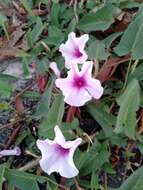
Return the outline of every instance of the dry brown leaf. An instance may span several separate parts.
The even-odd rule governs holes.
[[[138,130],[139,134],[143,133],[143,111],[142,109],[141,116],[139,126],[139,132]]]
[[[97,77],[102,83],[110,79],[114,72],[115,72],[116,68],[118,65],[127,61],[130,60],[130,55],[128,55],[123,57],[117,58],[112,58],[106,61],[100,70],[100,72],[99,72]]]
[[[7,16],[11,17],[13,14],[13,10],[5,4],[1,2],[0,3],[0,12]]]
[[[15,99],[15,105],[17,112],[22,113],[24,112],[24,107],[23,102],[21,96],[17,96]]]
[[[5,59],[14,58],[15,58],[17,53],[17,49],[15,48],[1,48],[0,51],[0,61]]]
[[[17,2],[13,0],[12,3],[15,9],[21,14],[26,14],[26,12]]]
[[[12,47],[16,45],[15,44],[21,39],[19,38],[23,38],[22,37],[25,33],[21,28],[21,26],[17,28],[16,29],[10,36],[10,39],[8,45],[8,46]]]

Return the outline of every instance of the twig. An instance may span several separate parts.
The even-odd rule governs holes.
[[[75,183],[76,187],[77,190],[83,190],[85,189],[81,188],[76,178],[75,177],[73,178]]]
[[[17,100],[15,99],[22,95],[25,91],[29,90],[29,88],[31,88],[35,83],[35,82],[31,84],[25,88],[20,92],[16,95],[14,99]]]
[[[64,186],[66,179],[65,177],[61,177],[59,187],[60,190],[64,190],[63,186]]]
[[[41,158],[40,158],[33,160],[22,167],[21,167],[17,170],[21,171],[25,171],[29,170],[34,167],[38,165],[39,161]]]
[[[104,177],[105,181],[104,182],[104,186],[105,190],[107,190],[108,189],[107,184],[107,174],[105,173]]]
[[[20,130],[21,127],[19,125],[12,133],[12,134],[7,142],[5,147],[7,148],[14,142],[17,135]]]
[[[125,89],[127,82],[129,74],[129,73],[131,66],[131,62],[132,64],[131,60],[131,58],[128,65],[127,72],[125,78],[124,86],[123,87],[123,91]]]
[[[78,19],[77,10],[77,0],[74,0],[74,3],[73,8],[76,21],[77,24],[79,19],[79,17]]]
[[[1,127],[0,126],[0,130],[2,130],[6,128],[13,128],[13,124],[11,123],[9,123],[5,125]]]

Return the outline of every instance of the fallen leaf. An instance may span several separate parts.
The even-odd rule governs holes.
[[[15,48],[9,48],[11,49],[5,48],[1,48],[0,51],[0,61],[5,59],[14,58],[15,58],[17,53],[17,49]]]
[[[97,77],[102,83],[110,79],[114,73],[118,65],[127,61],[130,60],[130,55],[125,56],[120,58],[111,58],[104,63],[99,72]]]
[[[37,80],[37,84],[40,91],[43,92],[44,92],[45,88],[47,84],[47,77],[44,75],[39,75]]]
[[[8,46],[12,47],[16,45],[15,44],[21,39],[19,38],[23,38],[21,37],[26,33],[22,30],[21,26],[19,27],[17,27],[15,31],[10,35],[10,39],[8,45]]]
[[[142,109],[141,116],[139,127],[139,132],[138,130],[139,134],[143,133],[143,111]]]
[[[24,106],[21,96],[17,96],[15,99],[15,103],[16,111],[20,113],[23,113],[24,111]]]
[[[17,2],[13,0],[12,3],[14,7],[19,13],[23,15],[24,14],[25,16],[26,12]]]

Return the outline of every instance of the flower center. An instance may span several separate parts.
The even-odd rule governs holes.
[[[74,87],[76,87],[80,89],[81,88],[85,86],[86,84],[86,82],[84,78],[82,77],[75,77],[74,80],[74,84],[73,82]]]
[[[78,58],[80,58],[83,54],[80,52],[78,48],[76,48],[74,52],[74,56]]]
[[[69,149],[67,147],[67,149],[62,147],[61,145],[56,144],[55,148],[59,155],[64,156],[68,154],[69,153]]]

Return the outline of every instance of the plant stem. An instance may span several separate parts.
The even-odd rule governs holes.
[[[131,58],[128,65],[127,72],[125,78],[124,87],[123,85],[123,90],[124,90],[127,84],[127,80],[128,80],[129,73],[131,66],[132,61]]]
[[[39,158],[34,160],[33,160],[22,167],[17,170],[21,171],[26,171],[38,165],[39,161],[41,158]]]

